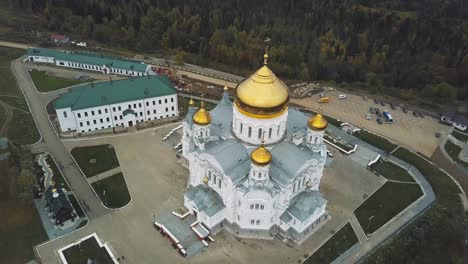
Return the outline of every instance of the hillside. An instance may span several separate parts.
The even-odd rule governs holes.
[[[24,28],[41,29],[69,34],[76,39],[94,40],[111,46],[147,52],[171,51],[180,59],[207,66],[213,66],[236,73],[245,74],[258,66],[264,47],[263,39],[268,36],[272,39],[270,55],[272,68],[285,79],[316,80],[330,81],[364,89],[374,93],[385,93],[409,100],[419,97],[438,103],[454,102],[468,99],[468,5],[462,0],[418,0],[408,1],[386,0],[314,0],[228,1],[188,0],[24,0],[18,1],[8,0],[10,8],[35,14],[40,22],[9,24]]]

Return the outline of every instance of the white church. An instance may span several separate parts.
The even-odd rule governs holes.
[[[319,191],[319,187],[328,153],[323,138],[328,122],[322,115],[318,114],[309,119],[297,109],[289,106],[289,88],[267,67],[268,55],[264,55],[264,65],[251,76],[238,84],[235,90],[234,103],[230,101],[227,86],[219,104],[211,111],[205,110],[203,102],[197,108],[191,99],[189,111],[183,122],[182,153],[188,164],[190,173],[187,191],[184,195],[184,206],[214,234],[224,228],[240,237],[270,239],[277,237],[288,239],[300,244],[320,227],[329,217],[326,211],[327,201]]]

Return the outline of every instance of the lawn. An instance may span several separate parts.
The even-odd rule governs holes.
[[[94,261],[93,263],[106,264],[112,264],[114,263],[107,251],[104,247],[101,248],[94,237],[92,237],[83,241],[79,244],[69,248],[63,251],[64,256],[69,264],[83,264],[88,263],[88,259]]]
[[[13,117],[8,127],[7,137],[12,141],[20,145],[26,145],[36,143],[40,139],[40,135],[37,129],[34,121],[31,114],[26,112],[14,109],[13,113]]]
[[[46,159],[47,165],[48,163],[54,173],[53,180],[54,181],[56,187],[64,188],[68,191],[70,191],[70,189],[63,175],[59,169],[58,168],[54,160],[50,154],[49,154]]]
[[[329,123],[339,128],[343,122],[329,116],[324,115],[324,116],[328,122]],[[309,113],[313,115],[317,114],[317,112],[307,109],[301,108],[300,111],[305,113]],[[301,107],[303,106],[299,106],[297,107]]]
[[[461,141],[466,142],[468,141],[468,135],[463,134],[459,132],[454,129],[452,133],[451,134],[452,136]]]
[[[115,209],[120,208],[124,206],[129,203],[131,198],[122,173],[119,173],[104,179],[98,181],[92,184],[92,186],[98,195],[101,200],[107,207]]]
[[[423,194],[419,185],[417,184],[411,184],[391,182],[387,182],[375,192],[354,211],[355,215],[366,234],[370,234],[374,232],[402,211],[419,198]]]
[[[36,87],[39,92],[48,92],[75,85],[80,84],[87,82],[90,82],[90,80],[86,80],[86,81],[68,78],[59,77],[53,76],[48,76],[47,72],[36,70],[30,70],[29,73]]]
[[[72,149],[71,153],[86,177],[91,177],[119,166],[119,163],[114,149],[112,145],[95,145],[97,146],[77,147]]]
[[[367,264],[382,263],[386,264],[397,263],[463,263],[462,257],[463,257],[465,245],[465,239],[463,230],[466,230],[467,225],[467,221],[459,195],[460,191],[452,179],[438,168],[419,156],[402,147],[393,153],[397,157],[415,166],[425,177],[431,185],[435,193],[437,198],[430,208],[414,221],[386,243],[372,253],[364,262]]]
[[[21,92],[18,88],[14,77],[11,72],[10,67],[10,63],[17,58],[24,54],[24,50],[9,48],[0,47],[0,95],[23,96]]]
[[[344,226],[337,232],[324,244],[315,252],[308,258],[302,263],[306,264],[315,264],[330,263],[359,241],[354,231],[349,223]]]
[[[408,173],[408,171],[397,165],[389,161],[384,161],[386,160],[379,159],[379,160],[370,166],[370,169],[374,171],[376,173],[387,179],[391,180],[409,182],[415,182],[414,178]]]
[[[459,164],[463,166],[468,167],[468,163],[461,160],[460,160],[458,156],[462,149],[458,146],[451,142],[452,141],[447,140],[445,146],[444,145],[445,150],[454,161]]]
[[[0,96],[0,100],[7,104],[11,106],[27,112],[29,112],[29,108],[24,97],[10,96]]]
[[[384,151],[389,153],[390,152],[394,150],[397,146],[386,139],[379,136],[370,132],[364,130],[360,130],[360,131],[353,133],[354,136]]]

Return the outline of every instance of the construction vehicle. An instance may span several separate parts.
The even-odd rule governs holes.
[[[329,97],[322,97],[317,101],[320,103],[328,103],[329,101]]]

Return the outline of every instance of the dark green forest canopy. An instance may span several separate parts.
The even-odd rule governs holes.
[[[91,39],[117,47],[149,52],[172,51],[178,50],[188,52],[190,61],[204,65],[209,65],[214,62],[220,65],[230,65],[231,70],[241,73],[248,72],[258,67],[264,47],[263,39],[268,36],[272,39],[271,56],[271,66],[276,73],[286,79],[315,80],[330,80],[340,83],[354,84],[374,92],[386,91],[405,99],[420,97],[429,98],[433,101],[444,102],[468,99],[468,3],[463,0],[291,0],[250,1],[240,0],[211,1],[207,0],[10,0],[11,5],[21,8],[29,8],[40,15],[42,26],[54,32],[71,34],[72,38]]]

